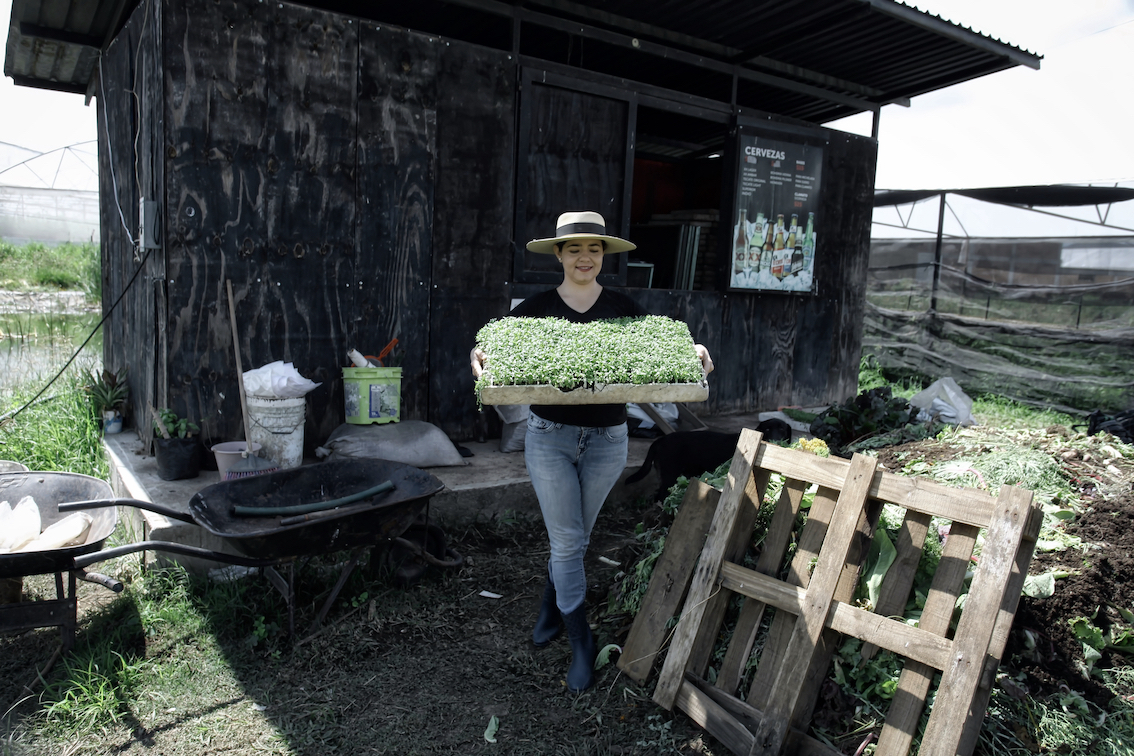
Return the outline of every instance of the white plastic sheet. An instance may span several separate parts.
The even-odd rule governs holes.
[[[250,396],[265,398],[299,398],[321,385],[303,377],[294,367],[292,362],[277,361],[243,373],[246,393]]]
[[[949,424],[970,426],[977,424],[971,412],[973,402],[965,393],[952,377],[946,377],[937,380],[927,388],[910,398],[910,404],[920,409],[917,419],[924,421],[934,418]]]

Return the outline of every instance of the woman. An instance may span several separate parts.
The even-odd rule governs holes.
[[[549,537],[551,553],[542,604],[532,635],[535,646],[544,647],[560,634],[561,623],[567,627],[573,658],[567,674],[567,686],[572,693],[584,690],[594,684],[595,643],[586,617],[584,557],[595,522],[605,499],[626,468],[627,451],[626,405],[607,405],[532,405],[525,440],[525,460]],[[604,288],[596,281],[605,255],[635,250],[635,243],[606,234],[604,218],[595,212],[573,212],[560,215],[555,237],[532,240],[525,246],[534,253],[555,254],[564,269],[564,281],[556,288],[528,298],[509,314],[522,317],[559,317],[575,323],[649,314],[627,296]],[[484,369],[485,354],[476,348],[470,355],[474,377],[479,378]],[[714,369],[706,348],[696,344],[706,374]]]

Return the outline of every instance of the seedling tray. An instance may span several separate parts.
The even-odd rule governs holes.
[[[551,385],[520,385],[486,386],[481,389],[481,403],[485,405],[506,405],[525,404],[548,405],[570,405],[640,403],[703,402],[708,398],[708,386],[706,381],[695,383],[655,384],[605,384],[565,391]]]

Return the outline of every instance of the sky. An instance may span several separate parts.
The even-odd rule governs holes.
[[[1040,71],[1021,66],[913,99],[910,109],[892,104],[881,109],[877,188],[953,188],[1031,184],[1134,182],[1134,97],[1130,96],[1129,77],[1134,71],[1134,0],[921,0],[916,6],[1043,56]],[[0,141],[43,152],[96,138],[96,99],[87,107],[82,96],[14,86],[9,77],[0,77]],[[833,128],[870,134],[869,114],[826,124]],[[6,40],[12,0],[0,0],[0,22]]]

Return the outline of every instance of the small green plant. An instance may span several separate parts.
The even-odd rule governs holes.
[[[100,372],[93,369],[89,371],[85,390],[90,396],[96,415],[100,417],[107,412],[121,413],[124,409],[129,393],[126,378],[126,368],[117,373],[105,369]]]
[[[158,416],[171,437],[186,438],[193,436],[200,431],[199,426],[186,418],[182,418],[168,408],[162,408],[157,411]],[[153,424],[154,432],[163,435],[159,423],[155,420]]]

